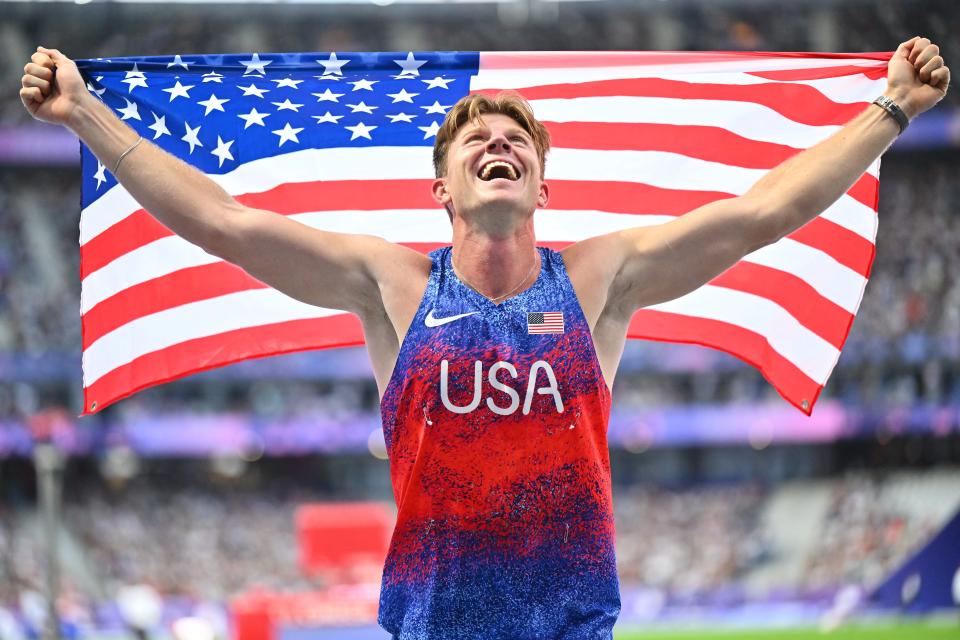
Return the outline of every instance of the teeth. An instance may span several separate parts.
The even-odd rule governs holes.
[[[511,179],[515,180],[518,178],[516,170],[510,163],[499,161],[493,161],[484,166],[481,172],[481,179],[487,179],[492,171],[495,167],[503,167],[507,169],[510,174]]]

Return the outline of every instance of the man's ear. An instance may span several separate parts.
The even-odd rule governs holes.
[[[540,191],[537,203],[538,208],[542,208],[546,207],[549,200],[549,185],[545,182],[541,182]]]
[[[431,189],[432,195],[436,202],[446,208],[447,204],[452,200],[446,186],[446,178],[437,178],[432,182]]]

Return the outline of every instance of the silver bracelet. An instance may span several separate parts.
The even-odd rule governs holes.
[[[140,136],[137,141],[124,151],[119,157],[113,171],[114,177],[117,177],[117,172],[123,159],[132,151],[142,142],[143,138],[144,137]]]

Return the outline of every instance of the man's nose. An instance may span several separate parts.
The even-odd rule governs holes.
[[[488,152],[508,152],[512,147],[506,137],[500,136],[495,136],[488,141],[487,148]]]

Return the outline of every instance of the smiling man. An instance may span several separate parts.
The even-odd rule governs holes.
[[[70,127],[144,208],[174,232],[294,298],[323,307],[347,310],[360,317],[379,389],[398,517],[383,576],[379,623],[399,639],[609,639],[619,610],[610,473],[606,439],[613,381],[631,316],[640,307],[676,298],[704,284],[749,253],[799,228],[837,200],[893,141],[911,118],[934,106],[946,93],[950,75],[936,46],[919,37],[901,44],[889,63],[887,92],[835,135],[772,170],[742,196],[713,202],[664,225],[627,230],[584,240],[559,252],[535,246],[534,212],[550,200],[544,173],[550,137],[521,98],[469,96],[453,107],[436,137],[434,197],[450,216],[454,243],[427,256],[376,237],[338,234],[310,228],[287,217],[242,206],[204,175],[139,137],[87,91],[74,63],[56,50],[39,48],[25,68],[20,97],[34,118]]]

